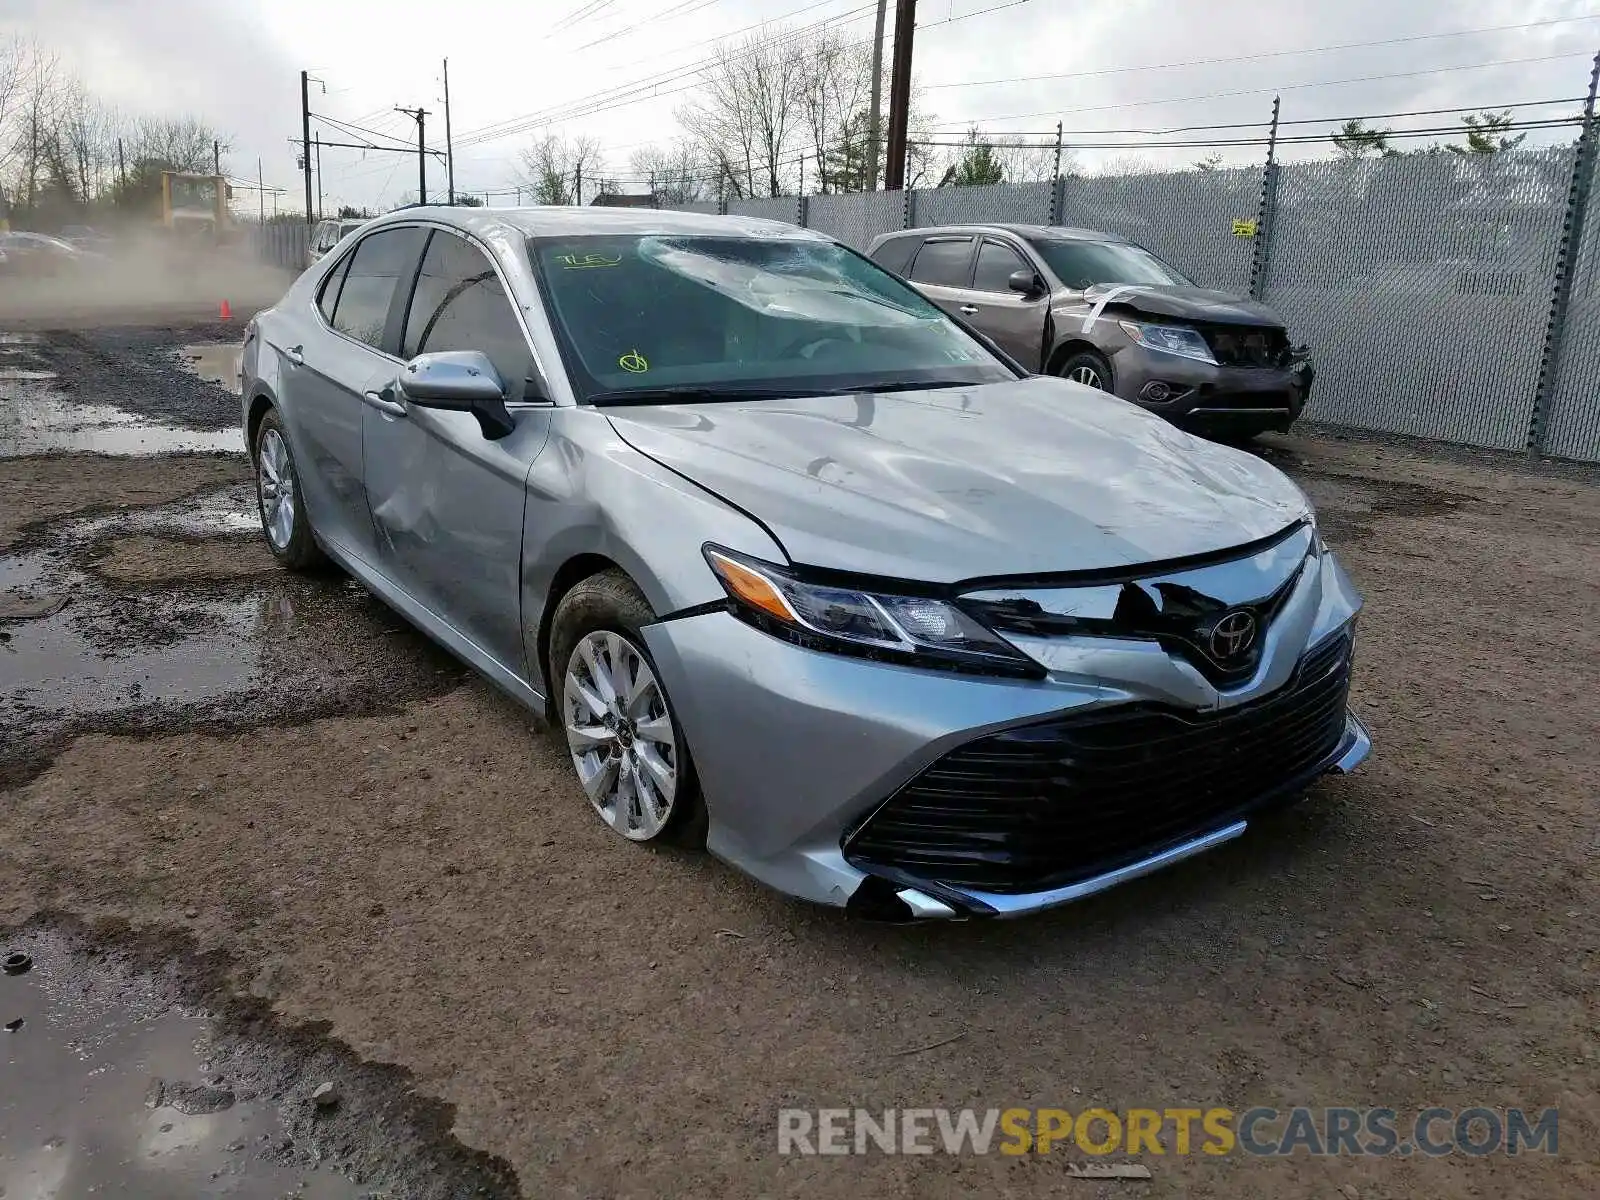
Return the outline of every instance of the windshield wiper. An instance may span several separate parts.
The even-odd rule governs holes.
[[[902,391],[927,390],[956,387],[969,387],[980,386],[977,382],[970,380],[935,379],[926,380],[919,379],[868,383],[832,389],[820,394],[833,395],[847,395],[863,393],[881,393]]]
[[[884,382],[871,382],[841,387],[813,387],[800,383],[790,386],[721,388],[703,385],[680,385],[596,392],[588,397],[589,403],[597,407],[681,403],[704,403],[834,396],[976,386],[971,380],[934,379],[930,380],[895,380]]]
[[[681,385],[597,392],[589,396],[589,402],[596,406],[640,404],[690,403],[793,398],[799,396],[820,394],[816,389],[782,387],[778,388],[718,388],[700,385]]]

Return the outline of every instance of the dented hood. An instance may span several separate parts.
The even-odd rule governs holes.
[[[1088,289],[1076,303],[1094,305],[1111,295],[1106,307],[1131,309],[1148,315],[1222,324],[1241,324],[1282,328],[1285,322],[1267,305],[1229,293],[1190,286],[1173,286],[1101,284]]]
[[[1056,378],[1037,377],[1009,382],[926,391],[617,408],[606,414],[627,443],[745,511],[770,529],[795,564],[938,583],[994,576],[1029,575],[1121,567],[1225,549],[1278,532],[1309,511],[1303,494],[1285,476],[1255,456],[1192,437],[1127,402]]]

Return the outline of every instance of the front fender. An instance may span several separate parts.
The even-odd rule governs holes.
[[[583,557],[613,562],[632,578],[659,617],[723,600],[726,595],[704,559],[701,548],[708,540],[770,561],[787,561],[781,546],[749,515],[623,443],[600,412],[583,407],[556,410],[551,437],[530,470],[527,486],[521,580],[524,647],[531,675],[542,675],[539,639],[548,607],[559,598],[554,594],[568,564]]]

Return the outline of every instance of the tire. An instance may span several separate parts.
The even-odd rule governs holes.
[[[1081,351],[1072,355],[1059,364],[1054,373],[1060,377],[1108,392],[1113,392],[1113,378],[1110,365],[1102,355],[1092,351]],[[1080,375],[1093,376],[1095,383],[1086,378],[1076,378]]]
[[[552,620],[549,649],[550,676],[558,736],[565,741],[579,782],[599,818],[622,837],[640,843],[669,843],[696,848],[705,846],[707,816],[697,777],[684,735],[639,630],[656,619],[647,599],[623,572],[609,569],[580,581],[561,598]],[[625,701],[630,685],[639,685],[631,709]]]
[[[316,541],[303,503],[291,447],[276,410],[269,409],[258,426],[252,458],[255,468],[258,505],[264,535],[270,549],[279,562],[292,571],[307,572],[323,566],[327,559]]]

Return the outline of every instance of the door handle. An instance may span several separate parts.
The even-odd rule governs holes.
[[[978,307],[971,305],[961,305],[958,310],[961,314],[969,316],[977,315],[979,311]]]
[[[365,403],[385,414],[392,417],[406,417],[406,407],[393,398],[392,389],[386,388],[382,392],[376,391],[365,391],[363,398]]]
[[[298,345],[284,351],[285,356],[292,365],[301,366],[304,364],[303,345]]]

